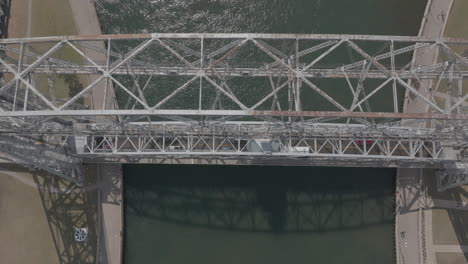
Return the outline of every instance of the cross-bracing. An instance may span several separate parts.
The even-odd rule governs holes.
[[[440,185],[457,184],[465,180],[464,150],[468,142],[467,116],[468,39],[432,39],[396,36],[259,34],[148,34],[50,37],[0,40],[0,70],[3,74],[0,119],[2,151],[17,161],[54,172],[76,181],[81,173],[77,164],[83,162],[178,162],[187,160],[211,163],[242,164],[296,164],[300,165],[445,168]],[[416,65],[416,56],[429,56],[435,59],[430,64]],[[456,170],[458,177],[446,176]]]

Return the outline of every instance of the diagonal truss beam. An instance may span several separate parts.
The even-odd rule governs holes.
[[[1,150],[19,162],[54,173],[79,182],[82,174],[79,162],[204,162],[212,164],[276,164],[278,160],[290,160],[288,164],[342,166],[456,168],[467,161],[465,150],[468,146],[468,97],[466,87],[468,76],[468,58],[454,46],[468,48],[468,40],[451,38],[432,39],[406,36],[333,35],[325,34],[262,34],[156,33],[88,36],[66,36],[16,39],[0,39],[0,128]],[[92,80],[72,95],[57,99],[41,79],[55,80],[63,75],[75,75],[77,80]],[[411,54],[424,54],[425,49],[440,49],[442,55],[423,65],[415,65]],[[93,100],[102,100],[102,110],[78,104],[90,94]],[[418,112],[406,112],[400,103],[418,101]],[[79,61],[57,53],[67,47],[80,56]],[[105,89],[103,99],[93,93],[100,88]],[[406,91],[411,100],[404,100],[401,91]],[[40,44],[50,47],[45,50],[35,49]],[[324,111],[324,103],[333,109]],[[106,107],[109,99],[114,107]],[[354,60],[353,53],[362,59]]]

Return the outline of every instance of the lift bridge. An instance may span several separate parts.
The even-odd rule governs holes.
[[[437,169],[440,189],[444,189],[468,182],[466,163],[468,108],[468,40],[450,38],[434,39],[406,36],[333,35],[316,34],[144,34],[44,37],[0,40],[2,81],[0,91],[0,147],[2,157],[23,165],[45,170],[79,183],[83,180],[81,164],[102,162],[139,163],[243,164],[423,168]]]

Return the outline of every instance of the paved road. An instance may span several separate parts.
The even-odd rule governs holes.
[[[447,21],[447,17],[453,4],[453,0],[429,0],[428,7],[426,10],[419,35],[429,38],[441,38],[444,33]],[[434,48],[429,47],[425,48],[419,49],[415,52],[415,57],[414,65],[430,65],[434,63],[438,55],[438,51]],[[421,99],[407,92],[405,99],[405,107],[404,111],[410,113],[424,113],[428,111],[427,104]],[[429,91],[425,87],[429,87],[430,81],[425,81],[417,90],[424,95],[428,95]]]
[[[434,254],[431,249],[427,253],[426,248],[432,249],[432,228],[426,229],[426,222],[427,214],[421,209],[428,203],[425,199],[426,195],[420,191],[423,177],[422,170],[414,169],[398,169],[397,184],[397,206],[401,206],[397,209],[396,224],[396,238],[397,264],[409,263],[413,264],[428,263],[434,264],[435,260]],[[442,36],[445,29],[448,14],[453,3],[453,0],[429,0],[422,23],[419,35],[430,38],[438,38]],[[405,98],[404,111],[408,113],[424,113],[428,111],[426,104],[423,100],[407,92]],[[433,64],[437,57],[437,52],[435,49],[425,48],[417,51],[414,55],[414,65],[422,65]],[[418,91],[426,96],[429,92],[425,87],[429,84],[419,86]],[[426,237],[430,237],[431,239],[427,242]]]
[[[73,14],[76,27],[79,35],[100,35],[102,34],[93,1],[89,0],[69,0]],[[103,101],[106,93],[106,82],[103,80],[96,85],[92,90],[92,109],[103,109],[104,105]],[[88,49],[84,49],[84,53],[91,59],[96,62],[106,62],[106,56],[99,52]],[[114,94],[112,85],[108,86],[106,98],[106,109],[114,109]],[[86,44],[106,50],[104,43],[102,42],[90,42]],[[100,76],[90,76],[89,83],[93,82]]]
[[[420,209],[421,207],[421,183],[419,169],[399,169],[397,176],[397,192],[396,202],[397,206],[396,229],[397,263],[403,264],[407,263],[416,264],[420,263],[420,241],[419,237],[420,231],[420,223],[419,223],[422,214]]]
[[[98,251],[100,256],[100,263],[121,264],[122,228],[122,173],[120,164],[97,164],[97,171],[101,188],[100,191],[100,217],[101,229],[98,243],[100,244]],[[69,0],[74,17],[75,22],[79,35],[102,35],[99,22],[93,1],[89,0]],[[92,89],[92,109],[114,109],[114,92],[111,84],[106,91],[106,83],[102,81]],[[95,62],[102,62],[106,61],[106,57],[101,53],[88,49],[84,49],[84,53]],[[88,44],[99,48],[105,50],[105,46],[103,42],[89,42]],[[90,76],[89,84],[96,80],[99,76]],[[107,98],[105,107],[103,102],[106,97]]]
[[[99,250],[101,259],[100,263],[121,264],[122,224],[122,172],[122,166],[119,164],[97,164],[97,170],[102,188],[100,190],[100,207],[102,213],[100,219],[101,225],[100,240],[99,242],[100,246]]]

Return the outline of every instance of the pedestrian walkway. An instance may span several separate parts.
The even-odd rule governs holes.
[[[122,206],[122,166],[119,164],[96,164],[96,169],[99,179],[100,187],[99,214],[100,232],[98,240],[98,255],[99,263],[121,264],[121,251],[123,235]],[[89,0],[69,0],[77,29],[79,35],[101,35],[101,29],[93,1]],[[112,85],[109,85],[106,90],[106,81],[101,81],[92,90],[92,100],[91,107],[94,109],[113,109],[115,101],[114,91]],[[90,49],[83,49],[83,53],[95,62],[102,62],[106,61],[106,57],[100,52]],[[104,42],[90,42],[88,45],[105,50]],[[89,83],[94,82],[99,76],[90,76]]]
[[[93,1],[89,0],[69,0],[74,18],[75,24],[78,30],[78,35],[102,35],[100,25]],[[106,90],[106,81],[101,81],[91,90],[92,96],[91,95],[92,100],[91,105],[93,109],[114,109],[115,98],[112,85],[108,85]],[[85,48],[83,50],[84,54],[90,58],[95,62],[105,62],[106,58],[104,54],[95,50]],[[103,41],[94,42],[85,43],[90,46],[98,48],[102,50],[107,50]],[[99,76],[89,76],[89,83],[92,83],[97,80]],[[106,100],[106,105],[102,104],[104,100]],[[92,63],[88,62],[86,63],[90,64]]]
[[[97,171],[101,187],[100,192],[100,227],[101,225],[100,235],[98,239],[99,246],[98,253],[99,263],[121,264],[121,249],[123,232],[122,227],[122,166],[119,164],[97,164]]]
[[[425,176],[434,177],[434,175],[425,175],[424,170],[414,169],[399,169],[397,175],[397,200],[395,237],[396,239],[396,256],[398,264],[408,263],[421,264],[426,263],[435,264],[436,258],[433,248],[432,219],[432,210],[423,210],[426,208],[432,208],[431,204],[436,205],[428,197],[426,190],[423,186]],[[434,38],[438,38],[442,37],[445,30],[448,15],[453,4],[453,0],[429,0],[424,14],[419,34],[420,37]],[[433,64],[439,54],[433,46],[417,50],[414,54],[412,66]],[[404,101],[404,112],[409,113],[425,113],[429,110],[426,105],[419,97],[413,96],[407,91]],[[416,88],[420,94],[427,95],[431,92],[427,90],[428,85],[421,85]],[[442,201],[441,205],[446,206],[453,206]],[[407,125],[419,126],[424,124],[409,124]],[[405,234],[403,238],[401,234]]]

